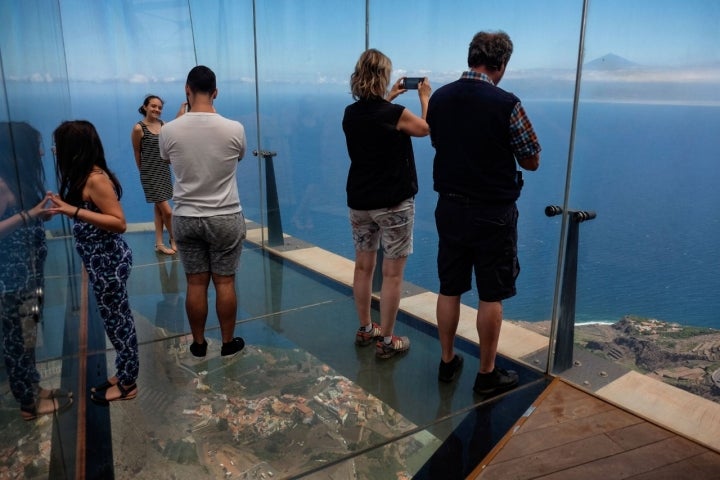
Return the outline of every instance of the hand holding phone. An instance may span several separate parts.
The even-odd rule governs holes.
[[[418,89],[419,85],[424,79],[423,77],[405,77],[402,81],[400,87],[406,89]]]
[[[189,103],[185,102],[183,102],[180,107],[177,113],[175,118],[178,118],[188,112],[190,109]]]

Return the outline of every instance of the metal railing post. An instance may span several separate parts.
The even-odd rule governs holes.
[[[555,342],[553,366],[553,371],[557,373],[571,368],[573,364],[574,329],[575,316],[579,231],[579,224],[584,221],[594,219],[597,213],[590,211],[568,211],[569,218],[560,295],[560,303],[558,321],[555,331]],[[548,206],[545,210],[546,216],[554,216],[562,213],[562,208],[558,206]]]
[[[263,151],[258,152],[257,150],[252,153],[256,156],[261,155],[265,162],[266,196],[267,216],[268,238],[268,246],[279,246],[284,245],[283,231],[274,169],[273,158],[277,152]]]

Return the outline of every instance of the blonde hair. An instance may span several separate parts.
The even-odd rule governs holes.
[[[351,92],[354,100],[377,98],[384,98],[390,79],[392,68],[392,63],[388,57],[378,50],[374,49],[369,49],[362,53],[356,64],[355,69],[351,76],[350,81]]]

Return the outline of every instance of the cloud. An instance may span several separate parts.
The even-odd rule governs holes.
[[[632,68],[632,69],[609,71],[591,71],[583,72],[583,79],[589,81],[595,81],[625,83],[699,83],[720,82],[720,69],[709,69],[705,68],[693,69],[654,69]]]
[[[696,83],[720,83],[720,67],[700,67],[679,69],[675,68],[654,68],[632,67],[626,69],[604,70],[582,69],[582,81],[593,82],[622,83],[675,83],[679,84]],[[577,73],[573,70],[531,69],[529,70],[508,70],[504,78],[517,80],[536,79],[563,81],[574,81]]]
[[[139,73],[136,73],[127,78],[127,82],[133,84],[158,83],[169,83],[184,82],[185,78],[181,78],[176,76],[168,76],[160,78]]]
[[[51,83],[54,81],[52,76],[48,73],[34,73],[30,75],[28,80],[32,83]]]
[[[146,75],[137,73],[132,75],[128,78],[128,82],[131,83],[149,83],[149,79]]]
[[[347,84],[349,81],[345,78],[338,78],[334,76],[322,75],[318,74],[316,81],[317,84],[322,85],[340,85]]]

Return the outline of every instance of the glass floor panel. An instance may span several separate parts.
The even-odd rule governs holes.
[[[459,339],[458,350],[467,358],[460,378],[450,386],[437,381],[439,349],[435,327],[401,312],[395,333],[409,336],[413,345],[407,354],[386,360],[375,359],[374,346],[358,347],[353,344],[357,323],[351,289],[277,257],[247,242],[237,277],[239,307],[236,334],[244,337],[247,347],[232,360],[219,357],[220,338],[212,287],[207,332],[210,343],[207,357],[198,360],[187,351],[192,340],[184,310],[185,280],[178,258],[155,255],[152,231],[126,234],[134,252],[134,265],[128,286],[140,344],[141,369],[138,398],[101,407],[89,401],[89,386],[101,383],[113,369],[114,353],[108,344],[90,294],[88,317],[83,324],[81,275],[67,275],[67,266],[76,262],[64,239],[49,247],[66,273],[47,271],[43,345],[37,351],[43,386],[61,386],[76,393],[72,407],[58,415],[25,422],[20,418],[3,369],[0,373],[2,400],[0,423],[5,433],[0,441],[0,478],[76,478],[81,470],[87,478],[195,479],[240,478],[440,478],[465,478],[545,388],[547,381],[541,373],[500,357],[499,365],[520,372],[521,386],[489,401],[476,397],[472,391],[477,362],[476,346]]]

